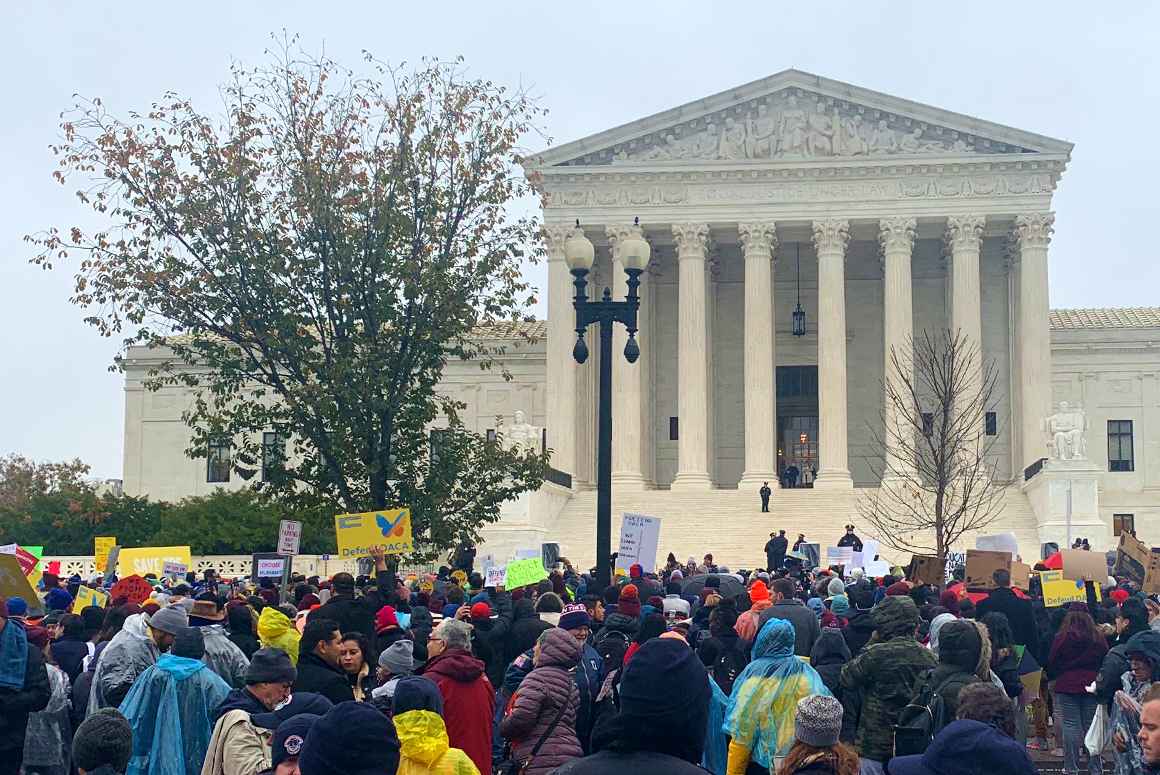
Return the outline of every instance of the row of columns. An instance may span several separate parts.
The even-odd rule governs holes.
[[[702,223],[672,225],[678,264],[678,470],[671,487],[675,490],[711,489],[709,264],[710,226]],[[766,480],[776,488],[776,360],[773,258],[777,247],[776,223],[766,221],[737,224],[744,263],[744,375],[745,463],[740,488],[756,487]],[[848,456],[847,407],[845,260],[851,232],[848,220],[833,218],[812,221],[811,230],[818,263],[818,358],[820,468],[815,487],[852,488]],[[1038,458],[1038,446],[1021,440],[1038,438],[1040,420],[1050,412],[1050,346],[1048,322],[1047,253],[1054,218],[1049,212],[1017,216],[1011,242],[1018,265],[1017,352],[1019,422],[1014,453],[1024,466]],[[588,419],[576,415],[576,364],[571,359],[571,279],[562,257],[566,227],[547,227],[549,262],[548,432],[554,467],[570,472],[578,470],[575,434],[567,432]],[[650,429],[652,387],[647,368],[647,348],[652,346],[648,324],[652,290],[645,274],[641,288],[640,359],[635,365],[616,357],[613,368],[614,406],[613,482],[623,486],[647,486],[652,452]],[[891,217],[878,221],[884,278],[884,375],[893,374],[892,352],[903,358],[913,333],[912,254],[917,226],[915,217]],[[982,333],[980,258],[985,216],[968,214],[948,217],[945,237],[951,269],[951,324],[981,351]],[[617,246],[634,226],[607,227],[612,254],[615,299],[627,292]],[[886,471],[897,470],[901,454],[887,432]],[[890,400],[883,395],[886,422],[899,423]],[[621,352],[627,334],[618,326],[613,353]],[[974,365],[981,379],[982,360]]]

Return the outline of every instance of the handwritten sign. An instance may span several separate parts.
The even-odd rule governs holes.
[[[109,553],[116,544],[116,538],[108,536],[99,536],[94,538],[94,563],[96,572],[101,573],[105,573],[107,569],[107,562]]]
[[[542,560],[538,557],[526,559],[516,560],[508,564],[506,568],[506,586],[510,589],[515,589],[537,583],[542,580],[548,578],[548,572],[543,568]]]
[[[485,587],[507,586],[507,566],[493,566],[487,568],[485,583]]]
[[[163,575],[169,576],[175,578],[184,577],[188,571],[188,565],[184,563],[172,561],[167,561],[163,563]]]
[[[852,564],[854,551],[850,545],[846,547],[827,547],[826,552],[827,566],[849,566]]]
[[[105,592],[98,590],[91,589],[85,586],[78,587],[76,598],[75,597],[72,609],[73,613],[79,613],[85,608],[94,606],[102,608],[106,607],[109,597]]]
[[[347,559],[370,556],[370,549],[381,548],[386,554],[400,554],[413,551],[411,515],[408,508],[352,514],[339,514],[334,517],[339,559]]]
[[[633,564],[640,564],[646,573],[655,571],[656,558],[661,522],[659,518],[637,513],[623,513],[620,540],[616,564],[617,568],[629,569]]]

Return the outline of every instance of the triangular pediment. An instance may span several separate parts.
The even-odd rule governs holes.
[[[1072,144],[794,70],[788,71],[530,156],[532,166],[674,165],[725,162],[829,161],[924,156],[964,156],[1006,154],[1070,154]]]

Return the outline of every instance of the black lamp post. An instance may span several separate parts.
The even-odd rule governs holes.
[[[600,362],[598,408],[596,566],[596,585],[602,590],[611,584],[611,462],[612,428],[611,394],[612,388],[612,346],[613,324],[617,322],[624,324],[629,334],[623,354],[629,363],[637,362],[640,352],[636,338],[640,275],[649,262],[650,250],[636,218],[632,234],[617,244],[618,255],[627,276],[627,298],[623,301],[612,301],[610,289],[605,287],[601,301],[589,301],[586,295],[587,276],[593,265],[595,254],[593,245],[585,236],[578,222],[575,229],[565,243],[565,256],[574,278],[577,340],[572,354],[578,363],[585,363],[589,353],[583,337],[588,325],[599,324],[600,338]]]

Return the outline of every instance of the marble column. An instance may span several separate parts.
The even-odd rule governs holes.
[[[1054,214],[1047,212],[1022,215],[1016,217],[1013,237],[1019,253],[1019,316],[1018,320],[1020,391],[1020,415],[1022,467],[1027,466],[1046,455],[1046,443],[1041,427],[1042,420],[1051,414],[1051,354],[1049,320],[1048,270],[1048,248],[1053,230]]]
[[[640,277],[641,308],[638,313],[638,327],[637,340],[641,353],[636,363],[630,363],[622,356],[627,339],[627,329],[622,325],[614,325],[613,342],[613,424],[612,479],[614,484],[640,489],[645,485],[643,447],[645,428],[642,395],[642,375],[648,364],[647,298],[649,291],[646,271]],[[612,252],[613,299],[622,301],[627,295],[627,279],[621,259],[619,246],[625,238],[642,235],[641,227],[632,225],[618,225],[606,227]]]
[[[777,237],[774,222],[739,224],[740,241],[744,257],[744,369],[745,467],[738,489],[759,489],[765,481],[773,489],[778,489],[779,485],[776,469],[776,431],[775,348],[773,255],[776,251]]]
[[[706,264],[709,230],[706,224],[676,224],[672,228],[677,245],[679,270],[678,309],[679,328],[678,337],[678,472],[671,486],[673,490],[707,490],[713,486],[709,473],[708,368],[707,279]]]
[[[916,228],[916,219],[903,217],[879,220],[879,238],[883,253],[884,293],[884,386],[893,386],[896,395],[905,395],[905,389],[899,381],[900,372],[913,376],[913,300],[911,260]],[[899,409],[898,401],[892,400],[890,387],[884,389],[883,421],[884,459],[883,480],[903,478],[915,467],[907,458],[903,441],[911,433],[912,425]]]
[[[812,222],[813,237],[818,263],[818,315],[819,450],[820,468],[815,484],[816,488],[853,488],[848,461],[847,417],[846,324],[845,297],[845,256],[849,238],[849,222],[842,219],[825,219]]]
[[[980,215],[949,216],[946,234],[947,247],[951,263],[952,286],[951,295],[951,330],[960,334],[974,351],[973,374],[969,377],[975,390],[981,381],[983,358],[982,343],[980,261],[982,236],[985,225],[985,217]]]
[[[550,466],[573,476],[577,475],[576,460],[577,418],[576,414],[578,369],[572,354],[572,348],[576,338],[572,277],[565,260],[564,242],[572,228],[566,225],[547,225],[543,231],[547,249],[548,265],[548,293],[547,297],[548,319],[546,371],[546,423],[548,448],[553,449]]]

